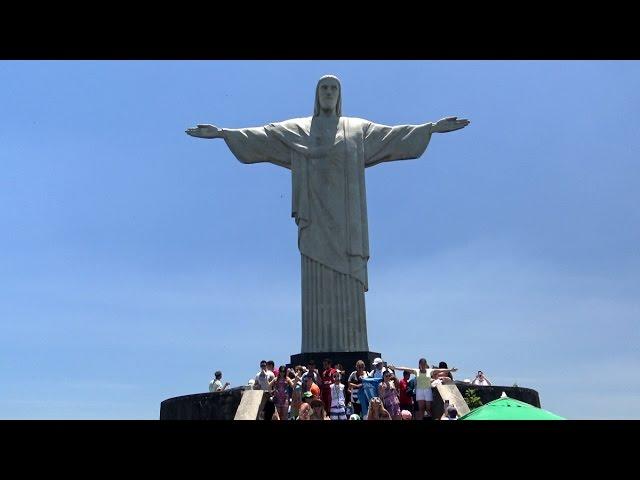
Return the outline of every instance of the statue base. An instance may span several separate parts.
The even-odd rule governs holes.
[[[343,366],[347,375],[356,370],[356,363],[359,359],[365,362],[365,370],[369,371],[373,369],[372,363],[375,358],[382,357],[380,353],[368,351],[360,351],[358,352],[312,352],[295,354],[291,356],[291,361],[288,367],[294,367],[297,365],[307,366],[310,360],[314,361],[317,369],[322,373],[323,367],[323,361],[326,357],[331,360],[334,366],[339,363]]]

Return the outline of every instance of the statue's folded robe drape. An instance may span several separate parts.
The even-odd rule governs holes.
[[[417,158],[423,154],[430,140],[432,123],[391,127],[356,118],[340,117],[335,139],[316,138],[312,116],[272,124],[262,127],[225,130],[225,141],[232,152],[241,163],[269,162],[290,169],[292,173],[292,214],[298,226],[298,246],[303,258],[303,271],[305,267],[304,257],[359,282],[363,293],[368,289],[367,262],[369,257],[368,228],[364,169],[382,162]],[[322,301],[315,295],[305,295],[303,284],[303,352],[316,351],[367,351],[364,299],[355,300],[345,293],[342,303],[347,306],[326,305],[339,296],[330,295]],[[305,297],[316,304],[306,306],[306,314],[316,316],[317,325],[308,324],[305,332]],[[332,287],[326,284],[321,290]],[[336,285],[345,282],[336,280]]]

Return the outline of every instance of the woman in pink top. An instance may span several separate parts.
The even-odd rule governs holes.
[[[401,418],[398,392],[394,383],[391,379],[393,374],[388,370],[383,373],[383,379],[378,388],[379,392],[379,396],[382,400],[385,408],[389,413],[393,420],[400,420]]]
[[[287,375],[287,370],[285,366],[280,366],[277,377],[270,381],[269,384],[273,392],[273,398],[280,420],[288,420],[288,412],[290,392],[294,386],[293,382]]]

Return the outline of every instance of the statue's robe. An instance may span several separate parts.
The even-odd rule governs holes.
[[[395,126],[391,127],[356,118],[340,117],[335,131],[323,132],[314,116],[289,120],[257,128],[225,129],[225,141],[232,152],[241,163],[269,162],[290,169],[292,173],[292,214],[298,226],[298,245],[302,258],[302,352],[335,352],[368,351],[364,292],[368,290],[367,263],[369,258],[368,229],[365,183],[365,168],[384,162],[417,158],[423,154],[430,140],[432,124]]]

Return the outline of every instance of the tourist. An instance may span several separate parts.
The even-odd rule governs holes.
[[[449,369],[430,369],[425,358],[421,358],[419,361],[419,368],[415,369],[406,367],[392,367],[392,368],[410,372],[416,375],[416,386],[415,390],[416,394],[416,399],[418,408],[416,412],[416,420],[422,420],[425,418],[425,413],[427,414],[427,418],[431,418],[431,409],[433,398],[431,387],[432,375],[442,372],[457,371],[455,368]]]
[[[256,374],[253,388],[256,390],[262,390],[267,392],[271,392],[271,381],[273,380],[274,376],[272,371],[268,370],[266,361],[262,360],[260,363],[260,371]],[[276,409],[272,396],[270,396],[265,403],[263,410],[263,420],[272,420],[273,413]]]
[[[287,375],[287,370],[285,366],[280,366],[277,377],[270,381],[270,386],[274,393],[273,398],[280,420],[287,420],[288,416],[289,401],[290,395],[294,385],[292,381]]]
[[[471,385],[487,386],[491,386],[492,385],[488,378],[484,376],[484,375],[482,371],[478,371],[477,375],[471,383],[473,384]]]
[[[410,420],[414,419],[413,418],[411,411],[407,410],[402,410],[401,413],[401,420],[405,421]]]
[[[391,420],[391,416],[388,411],[384,408],[383,404],[380,398],[374,396],[369,403],[369,405],[366,420]]]
[[[302,388],[303,382],[303,378],[305,371],[304,367],[300,365],[296,365],[298,366],[295,366],[293,372],[292,371],[295,381],[296,385]]]
[[[330,420],[347,420],[346,411],[346,405],[344,391],[344,386],[341,382],[341,375],[337,370],[333,375],[333,383],[330,387],[331,402],[330,405]]]
[[[265,363],[267,363],[267,369],[273,373],[274,377],[277,377],[277,372],[275,369],[275,363],[273,360],[269,360]]]
[[[385,371],[383,375],[383,380],[378,387],[379,396],[382,400],[384,406],[391,416],[393,420],[400,420],[400,410],[398,392],[392,379],[392,375],[391,371]]]
[[[412,392],[409,385],[411,374],[411,372],[407,371],[403,371],[403,378],[398,381],[398,385],[397,387],[399,395],[399,399],[400,409],[408,411],[413,413],[413,403]]]
[[[307,386],[306,379],[309,374],[313,377],[313,381],[316,385],[320,385],[321,383],[320,375],[315,366],[315,360],[309,360],[307,364],[307,371],[301,376],[303,390],[306,391],[306,384]]]
[[[385,364],[381,358],[375,358],[372,364],[374,368],[373,368],[369,374],[369,377],[376,378],[383,378],[383,374],[387,369],[385,365]]]
[[[315,398],[311,400],[310,405],[312,409],[312,412],[310,416],[310,420],[330,420],[329,416],[327,415],[325,410],[323,401],[319,399]]]
[[[360,414],[362,410],[362,406],[360,403],[358,394],[362,384],[362,379],[368,377],[369,375],[365,368],[365,362],[359,359],[356,363],[356,370],[350,374],[348,381],[348,385],[350,389],[351,395],[351,401],[355,414]]]
[[[263,417],[263,420],[267,421],[271,421],[274,420],[274,414],[277,414],[277,412],[274,401],[273,402],[273,397],[269,397],[265,403],[262,413]]]
[[[415,413],[417,410],[416,387],[416,378],[414,375],[407,383],[407,392],[408,396],[410,396],[412,400],[413,407],[411,410],[415,417]]]
[[[344,392],[345,396],[345,401],[346,405],[351,403],[351,399],[350,392],[347,385],[346,384],[346,380],[348,376],[348,374],[341,363],[336,363],[334,369],[335,367],[336,371],[340,374],[341,379],[341,383],[347,387]]]
[[[333,382],[333,376],[336,372],[336,369],[332,367],[332,363],[330,359],[326,358],[323,361],[323,371],[321,377],[321,397],[323,402],[325,406],[325,410],[329,411],[331,406],[331,396],[330,387]]]
[[[311,395],[315,398],[320,399],[321,397],[321,391],[319,386],[314,382],[314,378],[313,375],[309,375],[306,377],[306,381],[304,386],[305,392],[311,393]]]
[[[435,374],[435,378],[437,379],[441,379],[443,384],[444,383],[453,383],[453,375],[451,374],[451,370],[447,371],[449,372],[440,372]],[[438,365],[438,369],[448,369],[449,367],[446,362],[440,362]],[[443,379],[447,378],[452,381],[443,380]]]
[[[454,405],[445,405],[445,410],[442,416],[441,416],[440,420],[458,420],[458,414],[457,410]]]
[[[300,409],[299,416],[295,419],[298,420],[310,420],[311,410],[311,406],[307,403],[302,403],[300,407]]]
[[[302,403],[302,382],[301,378],[303,373],[303,367],[299,365],[294,368],[294,371],[290,372],[293,376],[292,381],[294,386],[291,395],[291,418],[295,418],[299,416],[299,410]]]
[[[256,374],[255,378],[254,389],[259,390],[271,391],[270,382],[275,377],[272,371],[268,370],[266,361],[262,360],[260,363],[260,371]]]
[[[224,384],[223,385],[221,381],[222,377],[222,373],[221,371],[217,371],[213,374],[215,378],[209,383],[209,392],[218,392],[223,391],[230,385],[228,381]]]

